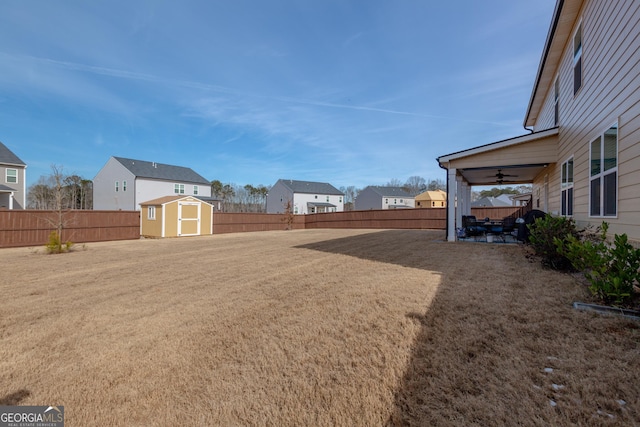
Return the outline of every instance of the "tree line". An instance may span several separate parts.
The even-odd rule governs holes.
[[[212,197],[222,200],[223,211],[228,212],[256,212],[261,213],[266,212],[266,199],[271,186],[260,185],[256,186],[249,184],[243,186],[231,183],[223,183],[219,180],[213,180],[211,183],[211,191]],[[401,187],[413,196],[417,195],[427,190],[445,190],[446,186],[443,180],[436,179],[427,181],[423,178],[418,176],[412,176],[404,182],[397,179],[392,179],[383,186]],[[337,189],[344,194],[344,202],[345,210],[352,210],[353,208],[355,199],[363,188],[359,188],[355,186],[342,186]]]
[[[51,174],[47,176],[41,176],[36,183],[28,187],[27,192],[27,209],[49,210],[70,209],[80,209],[91,210],[93,207],[93,182],[80,176],[75,174],[67,175],[63,173],[63,167],[55,165],[53,165]]]
[[[61,209],[93,209],[93,182],[76,174],[65,175],[62,167],[53,165],[51,174],[47,176],[41,176],[36,183],[27,188],[27,208],[32,209],[50,210]],[[259,185],[255,186],[250,184],[240,185],[213,180],[211,184],[211,196],[222,200],[222,210],[226,212],[266,212],[266,199],[271,186]],[[415,196],[425,191],[441,190],[446,191],[446,185],[443,179],[433,179],[427,180],[419,176],[412,176],[404,181],[395,178],[388,181],[384,186],[403,188],[410,195]],[[518,186],[514,187],[496,187],[492,189],[473,193],[474,199],[489,196],[496,197],[502,194],[520,194],[531,190],[531,186]],[[342,186],[338,188],[344,195],[344,202],[345,210],[352,210],[357,196],[364,189],[354,186]]]

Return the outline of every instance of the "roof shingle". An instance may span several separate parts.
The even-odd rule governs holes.
[[[20,166],[26,166],[26,164],[19,158],[0,141],[0,163],[13,165]]]
[[[201,184],[206,185],[210,185],[209,181],[194,171],[190,168],[145,161],[131,159],[119,157],[113,157],[121,164],[137,177],[175,181]]]

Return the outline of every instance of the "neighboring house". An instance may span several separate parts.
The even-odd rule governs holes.
[[[471,207],[508,207],[512,206],[512,204],[497,197],[483,197],[471,203]]]
[[[294,214],[307,214],[331,212],[340,212],[344,211],[344,193],[343,193],[330,184],[326,183],[279,179],[267,194],[266,209],[267,213],[283,213],[287,210],[287,205],[290,204],[291,210]]]
[[[532,197],[532,193],[528,192],[526,193],[512,195],[510,196],[511,202],[513,206],[525,206],[530,202]]]
[[[415,196],[415,208],[442,208],[446,207],[446,192],[442,190],[427,190]]]
[[[26,169],[27,165],[2,143],[0,141],[0,209],[25,209],[26,203]]]
[[[93,196],[94,210],[140,210],[140,203],[170,195],[187,196],[193,196],[207,198],[211,198],[211,187],[209,181],[189,168],[112,156],[98,173],[93,180]]]
[[[524,119],[524,126],[532,133],[438,157],[439,166],[447,169],[448,205],[447,240],[455,240],[455,228],[461,226],[461,216],[470,213],[471,186],[501,183],[532,183],[532,207],[556,215],[574,218],[578,226],[599,225],[605,220],[609,224],[609,233],[627,234],[630,240],[640,243],[640,85],[640,0],[620,0],[613,2],[590,0],[558,0],[555,9]]]
[[[355,210],[399,209],[410,208],[415,208],[415,197],[410,195],[407,191],[399,187],[373,186],[368,186],[359,193],[355,200]]]

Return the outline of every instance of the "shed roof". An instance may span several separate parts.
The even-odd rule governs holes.
[[[154,162],[144,161],[113,156],[113,158],[119,162],[133,174],[137,177],[155,179],[192,183],[206,185],[210,185],[209,181],[194,171],[190,168],[186,167],[163,164]]]
[[[184,199],[196,199],[201,202],[208,204],[211,204],[206,201],[196,196],[174,195],[165,196],[147,201],[140,203],[141,206],[157,206],[162,205]]]
[[[0,163],[5,164],[20,166],[26,166],[26,164],[19,158],[0,141]]]
[[[345,195],[337,189],[332,185],[328,183],[293,180],[281,179],[277,181],[281,183],[294,193],[316,194],[335,195]]]

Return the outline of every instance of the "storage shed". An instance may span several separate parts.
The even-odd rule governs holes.
[[[210,204],[192,196],[182,196],[177,195],[162,197],[141,203],[141,235],[148,237],[173,237],[207,235],[212,234],[212,224],[214,207]]]

